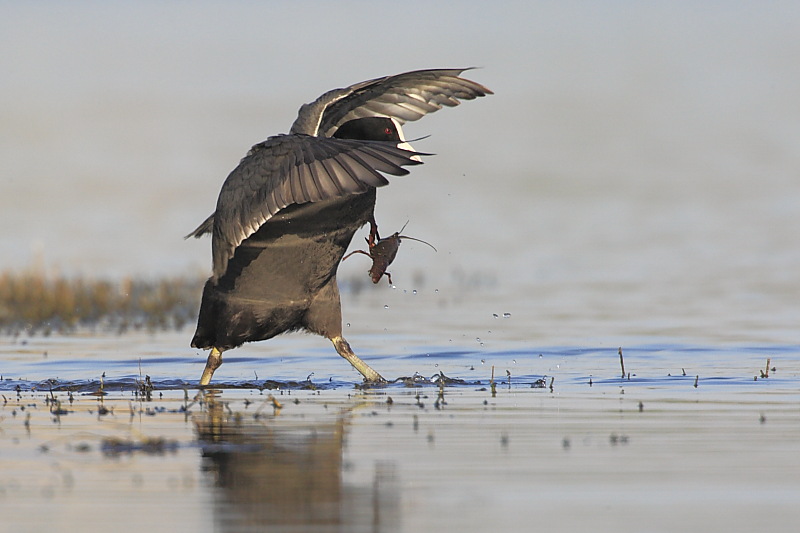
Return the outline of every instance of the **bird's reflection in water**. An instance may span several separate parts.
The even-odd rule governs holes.
[[[203,411],[194,420],[203,457],[203,468],[217,488],[213,507],[217,529],[221,531],[335,531],[360,532],[394,531],[399,528],[399,490],[392,463],[375,464],[371,482],[362,487],[343,483],[343,453],[348,413],[333,417],[328,415],[320,423],[312,423],[306,418],[292,420],[280,414],[280,409],[268,407],[269,413],[254,417],[253,410],[245,413],[234,412],[214,393],[206,393]]]

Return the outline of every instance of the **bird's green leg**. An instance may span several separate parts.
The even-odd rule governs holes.
[[[220,367],[222,363],[222,351],[213,346],[208,357],[207,362],[199,382],[200,386],[208,385],[216,369]]]
[[[331,339],[336,350],[339,355],[346,359],[358,372],[362,374],[367,382],[374,383],[381,383],[385,382],[384,378],[356,355],[352,350],[348,342],[341,336],[336,336]]]

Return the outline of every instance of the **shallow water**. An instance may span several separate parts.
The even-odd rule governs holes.
[[[385,386],[360,389],[358,375],[321,339],[293,334],[231,352],[218,372],[220,390],[199,394],[195,386],[204,362],[202,355],[183,348],[191,332],[7,339],[0,350],[0,395],[0,504],[14,531],[39,531],[55,521],[67,529],[137,531],[183,529],[202,531],[417,531],[424,528],[464,531],[591,528],[601,531],[791,530],[798,519],[800,460],[800,346],[729,346],[652,344],[622,347],[628,377],[622,380],[617,347],[517,346],[498,348],[416,344],[400,335],[378,338],[352,334],[350,343],[388,379],[408,377]],[[452,379],[439,387],[440,372]],[[761,377],[770,358],[769,377]],[[142,387],[149,376],[152,391]]]

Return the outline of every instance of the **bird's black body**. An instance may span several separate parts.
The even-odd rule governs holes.
[[[341,335],[341,311],[336,275],[338,266],[356,231],[371,219],[375,205],[376,193],[375,189],[366,193],[315,203],[295,205],[281,211],[239,245],[224,274],[215,283],[210,278],[204,289],[197,329],[191,345],[195,347],[227,350],[247,342],[265,340],[285,332],[304,329],[328,338]]]
[[[492,93],[487,88],[458,76],[464,68],[414,71],[364,82],[327,92],[314,101],[302,106],[289,134],[274,136],[254,146],[227,178],[220,192],[215,211],[190,236],[198,237],[211,232],[213,272],[204,288],[193,347],[212,350],[199,383],[206,386],[222,362],[222,352],[248,342],[268,339],[287,331],[304,330],[329,338],[338,352],[371,383],[383,378],[353,353],[342,333],[340,300],[336,277],[337,268],[356,231],[369,221],[374,226],[376,188],[388,184],[385,174],[401,176],[409,173],[404,167],[422,163],[418,154],[405,142],[400,125],[445,107]]]
[[[338,266],[356,231],[374,217],[376,189],[370,186],[366,192],[335,197],[322,201],[291,205],[279,211],[236,247],[234,254],[228,261],[224,274],[216,279],[209,279],[204,289],[197,329],[192,342],[192,347],[224,350],[237,347],[246,342],[265,340],[285,332],[303,329],[330,339],[341,335],[341,308],[336,275]],[[391,119],[371,117],[352,120],[342,125],[333,136],[338,139],[378,141],[397,143],[402,139]]]

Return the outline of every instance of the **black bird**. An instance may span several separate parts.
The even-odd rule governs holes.
[[[199,384],[207,385],[222,362],[222,352],[251,341],[266,340],[284,332],[304,330],[329,338],[338,352],[371,383],[384,378],[355,355],[342,334],[341,306],[336,276],[339,263],[357,230],[369,221],[375,233],[374,212],[377,188],[389,183],[382,173],[399,176],[409,173],[403,167],[421,163],[420,155],[406,143],[400,125],[445,107],[493,93],[478,83],[458,77],[466,68],[415,71],[366,81],[345,88],[328,91],[316,100],[301,107],[289,134],[276,135],[254,146],[223,183],[214,213],[187,237],[212,233],[213,273],[205,285],[192,347],[211,350]]]

